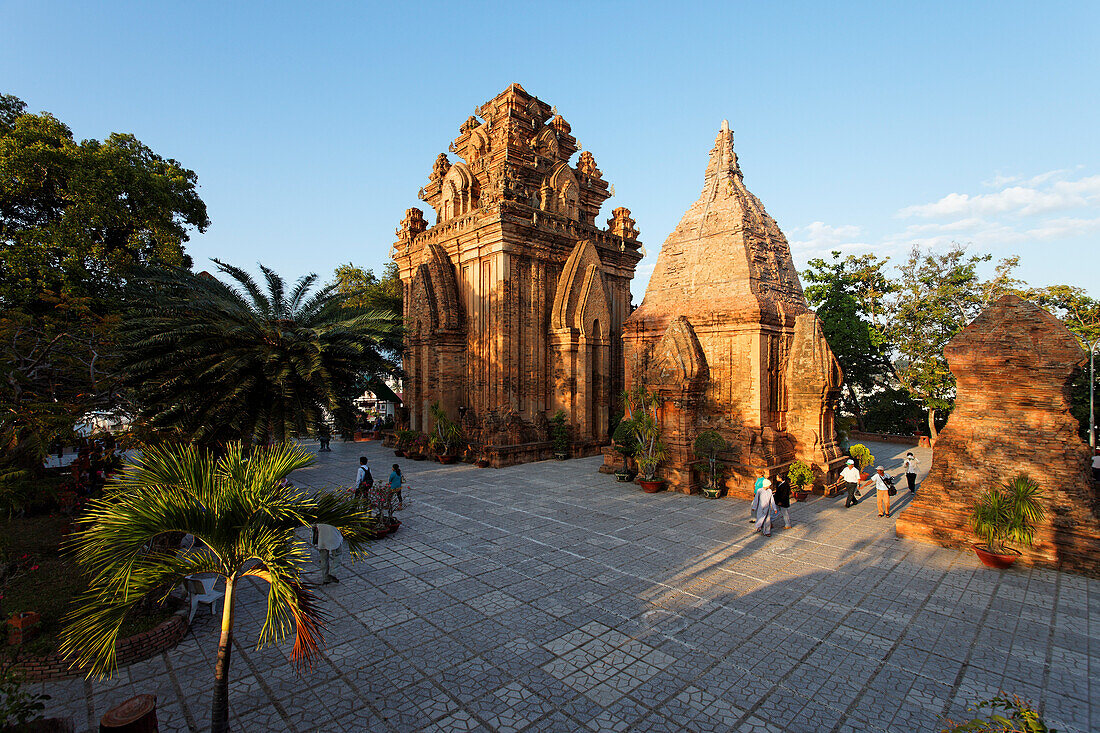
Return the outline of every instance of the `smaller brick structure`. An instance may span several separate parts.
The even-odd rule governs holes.
[[[120,667],[150,658],[175,646],[184,636],[188,628],[186,613],[177,612],[154,628],[118,641],[116,646],[117,664]],[[30,681],[60,680],[84,675],[82,670],[73,668],[72,661],[55,652],[41,657],[22,657],[15,667]]]
[[[897,519],[897,534],[951,547],[967,547],[977,541],[967,522],[976,497],[991,485],[1003,483],[1021,472],[1039,482],[1047,518],[1037,529],[1034,548],[1023,550],[1022,562],[1076,571],[1100,578],[1100,521],[1097,516],[1097,497],[1088,475],[1089,448],[1078,436],[1078,422],[1069,412],[1068,385],[1085,355],[1075,338],[1056,318],[1038,306],[1010,294],[994,303],[949,343],[944,352],[958,385],[955,410],[938,438],[928,478],[921,485],[917,495]]]

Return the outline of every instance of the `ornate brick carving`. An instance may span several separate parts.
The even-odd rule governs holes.
[[[746,189],[733,146],[733,135],[724,121],[710,154],[701,195],[686,213],[662,247],[642,305],[623,323],[628,385],[642,381],[666,398],[661,418],[671,455],[662,471],[675,487],[689,492],[697,482],[692,470],[694,437],[703,429],[716,429],[731,442],[729,492],[734,495],[751,496],[752,478],[779,469],[798,458],[814,462],[823,474],[836,470],[840,453],[831,413],[842,375],[805,300],[785,237],[758,199]],[[634,230],[628,212],[616,212],[610,229]]]
[[[1086,356],[1075,338],[1058,320],[1037,305],[1008,294],[994,303],[950,342],[944,352],[957,383],[956,406],[935,445],[930,474],[897,522],[897,534],[951,547],[966,547],[977,541],[966,522],[976,496],[988,486],[1004,482],[1019,473],[1027,473],[1041,485],[1047,518],[1036,532],[1036,547],[1023,551],[1023,562],[1100,575],[1100,520],[1097,515],[1099,498],[1088,475],[1089,448],[1079,437],[1077,420],[1070,414],[1067,385]]]
[[[628,208],[622,207],[618,207],[613,210],[611,218],[607,220],[610,232],[615,235],[628,239],[638,239],[639,232],[635,225],[635,221],[630,216],[631,212]]]
[[[590,153],[581,155],[576,168],[568,162],[580,147],[567,122],[546,104],[514,83],[467,118],[449,148],[460,159],[452,164],[445,155],[438,157],[420,197],[436,210],[435,224],[414,233],[408,215],[399,232],[395,255],[406,291],[406,401],[413,429],[430,429],[429,404],[438,398],[454,419],[461,418],[468,434],[491,447],[495,465],[550,457],[545,418],[560,407],[569,413],[575,439],[574,454],[592,453],[606,440],[611,396],[624,388],[621,328],[630,308],[629,284],[641,255],[636,229],[625,208],[614,233],[595,227],[596,216],[610,192]]]

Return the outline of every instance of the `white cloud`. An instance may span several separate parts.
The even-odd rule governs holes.
[[[1058,180],[1066,173],[1062,169],[1042,174],[994,193],[972,195],[964,193],[951,193],[934,202],[904,207],[898,213],[899,218],[977,218],[1004,215],[1023,217],[1034,216],[1052,212],[1100,206],[1100,176],[1093,176],[1071,180]]]
[[[808,225],[791,230],[792,240],[790,244],[793,254],[808,257],[826,254],[834,250],[847,251],[868,248],[869,244],[856,240],[862,233],[861,227],[854,225],[830,225],[820,221],[816,221]]]

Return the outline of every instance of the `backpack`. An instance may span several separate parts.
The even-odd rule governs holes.
[[[368,490],[373,487],[374,481],[369,465],[365,471],[364,478],[359,483],[358,488],[362,490]]]

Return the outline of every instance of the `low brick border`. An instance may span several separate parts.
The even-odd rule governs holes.
[[[118,641],[116,647],[118,667],[145,660],[175,646],[183,637],[188,629],[187,615],[186,611],[178,611],[154,628]],[[47,655],[37,657],[31,656],[23,657],[15,664],[15,669],[23,674],[28,681],[53,681],[82,676],[82,671],[72,668],[72,662],[56,651]]]
[[[849,442],[856,442],[867,441],[916,446],[919,443],[922,436],[918,435],[905,435],[865,432],[853,430],[848,432]]]

